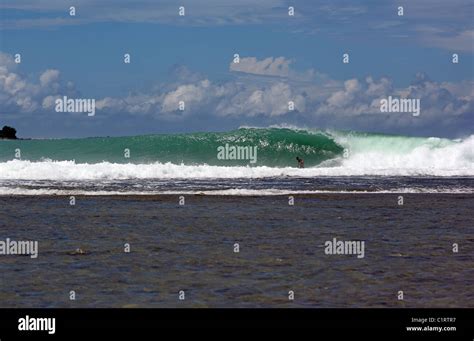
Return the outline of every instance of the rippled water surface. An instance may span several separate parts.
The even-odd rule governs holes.
[[[69,206],[69,196],[0,196],[0,240],[38,240],[39,256],[36,260],[25,256],[0,255],[0,307],[380,307],[474,307],[474,195],[470,193],[430,193],[404,194],[404,206],[398,205],[399,194],[392,193],[336,194],[295,194],[295,206],[288,205],[288,195],[256,196],[185,195],[185,206],[178,205],[178,195],[102,196],[76,196],[76,206]],[[365,242],[365,258],[359,259],[354,255],[325,255],[323,243],[334,238],[341,240],[360,240]],[[459,253],[452,253],[452,243],[459,243]],[[70,290],[76,291],[76,301],[69,301]],[[185,301],[178,300],[179,290],[185,290]],[[295,291],[295,301],[288,301],[289,290]],[[131,253],[124,253],[124,243],[130,243]],[[397,292],[404,291],[404,301],[397,300]],[[234,253],[234,243],[240,243],[240,253]]]

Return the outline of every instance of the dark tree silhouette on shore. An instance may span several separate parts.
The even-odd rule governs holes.
[[[16,129],[12,127],[6,126],[4,126],[0,132],[0,138],[5,139],[17,139],[16,134]]]

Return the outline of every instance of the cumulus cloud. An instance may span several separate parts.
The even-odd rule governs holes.
[[[304,111],[305,107],[305,99],[302,95],[295,92],[290,85],[284,82],[278,82],[264,87],[260,87],[249,85],[240,85],[240,89],[234,89],[241,91],[227,91],[228,96],[222,96],[216,108],[216,115],[223,116],[253,116],[262,115],[272,117],[281,116],[289,112],[288,106],[290,101],[294,102],[295,111]],[[232,86],[227,85],[228,90],[232,89]]]
[[[367,77],[365,80],[351,79],[345,81],[342,89],[334,92],[317,108],[317,113],[334,113],[353,116],[356,115],[375,113],[380,112],[380,99],[386,97],[390,94],[394,94],[392,82],[387,78],[384,77],[378,80],[375,80],[371,77]]]
[[[49,69],[41,73],[37,80],[32,80],[24,76],[16,71],[17,67],[11,55],[0,52],[0,111],[3,113],[20,113],[25,112],[30,113],[45,109],[51,108],[55,98],[61,95],[70,95],[75,93],[74,86],[71,82],[66,83],[62,83],[60,79],[60,72],[57,70]]]
[[[421,99],[421,122],[451,121],[460,116],[466,116],[473,111],[474,96],[472,90],[468,91],[465,86],[449,82],[439,83],[431,81],[423,74],[418,74],[412,84],[404,88],[396,88],[388,77],[376,79],[369,76],[364,79],[349,79],[341,83],[330,79],[324,84],[312,84],[293,82],[282,79],[260,83],[253,80],[238,79],[217,83],[208,79],[185,82],[167,90],[158,91],[154,93],[130,95],[123,100],[108,98],[98,102],[97,106],[113,112],[124,111],[134,114],[149,114],[160,118],[183,118],[198,115],[207,115],[223,118],[241,118],[245,124],[245,118],[264,117],[271,119],[287,118],[291,115],[314,120],[321,118],[334,123],[351,122],[358,120],[379,119],[387,115],[380,110],[380,100],[388,97]],[[385,124],[400,126],[413,124],[413,117],[406,113],[391,113]],[[178,111],[178,101],[184,101],[187,107],[183,113]],[[290,101],[294,103],[295,111],[290,111],[288,106]]]
[[[411,125],[423,125],[453,123],[459,117],[465,118],[474,111],[474,98],[472,90],[467,90],[459,84],[446,82],[440,83],[432,81],[423,73],[418,73],[413,81],[407,88],[395,88],[391,80],[382,76],[378,81],[369,76],[365,80],[352,79],[345,81],[343,88],[333,93],[320,105],[315,108],[316,115],[323,115],[332,114],[340,120],[347,119],[352,120],[373,118],[377,120],[383,117],[386,121],[385,125],[392,125],[401,127]],[[420,100],[420,118],[416,118],[404,112],[387,114],[380,111],[380,101],[389,97]],[[472,87],[471,81],[468,87]]]
[[[176,76],[174,80],[140,93],[135,92],[123,97],[112,97],[96,98],[97,116],[113,119],[114,115],[127,115],[131,117],[145,116],[160,120],[194,120],[204,117],[221,121],[228,119],[245,124],[256,118],[267,118],[266,122],[287,123],[292,119],[317,123],[324,122],[332,126],[356,126],[370,122],[378,127],[439,126],[454,124],[464,125],[474,110],[474,93],[472,81],[456,82],[435,82],[422,73],[416,75],[412,83],[405,88],[397,88],[388,77],[375,78],[370,76],[361,79],[355,78],[339,81],[328,78],[320,79],[316,82],[298,82],[286,77],[268,78],[268,74],[275,75],[281,68],[272,66],[277,59],[267,58],[265,64],[253,59],[244,69],[253,73],[254,77],[235,77],[226,81],[216,82],[182,67],[175,68]],[[8,55],[0,54],[0,112],[25,113],[51,113],[54,109],[54,100],[60,96],[77,94],[73,84],[62,82],[60,72],[52,69],[42,72],[36,80],[25,77],[15,71],[15,66]],[[380,100],[389,97],[419,99],[421,103],[420,117],[416,118],[406,113],[380,113]],[[179,111],[179,101],[185,102],[185,111]],[[289,101],[294,102],[294,112],[289,109]],[[286,65],[284,57],[276,65]]]
[[[419,98],[422,104],[422,110],[428,113],[432,116],[437,117],[446,118],[468,114],[473,114],[474,110],[474,99],[472,87],[472,81],[468,86],[468,90],[470,87],[470,93],[452,83],[440,83],[432,81],[423,73],[419,73],[411,85],[406,89],[406,97],[411,98]]]
[[[57,70],[51,69],[49,69],[47,70],[41,74],[40,79],[39,77],[41,86],[45,87],[54,83],[57,83],[59,79],[60,72]]]
[[[206,92],[210,89],[211,84],[209,80],[206,79],[196,84],[187,84],[178,86],[175,90],[165,94],[162,101],[162,112],[169,112],[177,110],[180,102],[182,102],[188,105],[192,105],[194,103],[201,103],[206,100],[207,94]]]
[[[109,112],[124,111],[136,114],[148,114],[160,118],[168,119],[173,118],[183,118],[192,115],[208,114],[219,117],[246,117],[263,116],[274,117],[281,116],[289,112],[289,102],[293,101],[295,112],[304,111],[306,103],[305,95],[299,92],[286,81],[281,80],[277,82],[263,83],[248,81],[235,80],[224,82],[214,82],[206,78],[198,79],[192,81],[181,79],[181,83],[173,83],[172,86],[158,87],[155,91],[130,95],[122,99],[112,98],[106,98],[96,101],[97,108]],[[180,100],[184,102],[186,108],[182,113],[179,109]]]

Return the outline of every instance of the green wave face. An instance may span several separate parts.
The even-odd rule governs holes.
[[[342,155],[343,148],[335,142],[333,138],[323,132],[309,132],[301,130],[274,128],[263,129],[249,128],[242,128],[234,131],[218,133],[211,132],[186,134],[151,135],[128,137],[111,137],[76,139],[0,141],[0,162],[11,160],[15,157],[16,148],[20,150],[22,160],[38,161],[48,159],[61,161],[66,160],[74,160],[78,163],[96,163],[104,161],[116,163],[133,163],[137,164],[159,162],[192,165],[204,164],[222,166],[259,166],[282,167],[288,166],[295,167],[296,163],[296,156],[303,158],[306,166],[315,166],[326,160],[332,159]],[[237,160],[218,160],[218,148],[227,146],[231,147],[246,147],[257,148],[257,163],[251,164],[249,159]],[[124,153],[125,149],[130,150],[130,158],[126,158]]]

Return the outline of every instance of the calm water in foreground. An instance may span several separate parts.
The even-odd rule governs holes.
[[[177,195],[109,196],[76,196],[76,206],[69,206],[69,196],[0,196],[0,240],[38,240],[39,256],[36,260],[26,256],[0,255],[0,307],[474,307],[474,193],[421,193],[404,195],[404,206],[397,205],[398,193],[327,194],[295,195],[295,206],[288,206],[288,196],[218,196],[187,195],[185,205],[179,207]],[[365,257],[360,259],[353,255],[325,255],[324,242],[332,239],[365,241]],[[69,301],[69,290],[76,291],[76,301]],[[185,290],[185,301],[178,301],[179,290]],[[459,253],[452,253],[452,243],[459,243]],[[397,300],[397,293],[402,289],[404,293],[404,301]],[[130,243],[131,253],[124,253],[124,243]],[[287,300],[290,289],[295,293],[294,301]],[[234,253],[234,243],[240,243],[240,253]],[[75,252],[79,247],[84,253]]]

